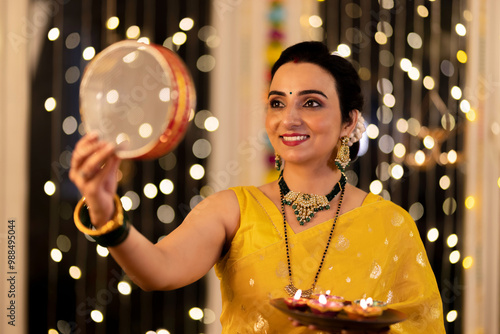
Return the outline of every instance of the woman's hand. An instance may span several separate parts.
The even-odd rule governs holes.
[[[388,327],[386,328],[375,330],[343,330],[339,333],[344,334],[388,334],[390,329]]]
[[[389,333],[390,327],[374,330],[338,330],[329,332],[329,333],[334,334],[385,334]],[[297,327],[300,326],[304,326],[304,324],[303,324],[297,320],[291,317],[287,318],[292,322],[293,326]],[[308,329],[313,330],[321,330],[316,327],[317,326],[310,325],[309,324]]]
[[[97,134],[87,134],[76,144],[75,149],[72,154],[71,164],[71,168],[69,172],[69,178],[74,183],[85,198],[93,225],[99,227],[107,222],[113,215],[115,209],[113,198],[116,192],[117,186],[117,171],[121,160],[114,154],[115,147],[111,144],[99,141]]]
[[[292,322],[292,325],[296,327],[304,326],[306,326],[297,320],[291,317],[289,317],[288,320]],[[307,325],[308,329],[313,330],[317,330],[316,326],[312,325]]]

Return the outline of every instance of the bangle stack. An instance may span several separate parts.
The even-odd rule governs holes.
[[[115,208],[114,217],[101,227],[96,229],[92,226],[88,209],[84,196],[76,205],[74,212],[74,219],[76,227],[82,232],[86,234],[96,241],[100,245],[104,247],[109,247],[116,246],[123,242],[127,237],[129,233],[130,227],[127,216],[124,212],[119,198],[116,194],[114,198]]]

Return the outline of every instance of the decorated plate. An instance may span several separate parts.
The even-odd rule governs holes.
[[[374,318],[366,318],[359,320],[355,320],[348,318],[347,314],[342,311],[337,315],[333,317],[330,316],[318,315],[308,311],[290,310],[281,297],[270,301],[271,305],[275,307],[282,312],[305,325],[313,325],[322,330],[339,330],[343,329],[352,330],[378,330],[389,329],[390,325],[403,321],[408,317],[405,314],[399,311],[389,308],[383,311],[382,315]]]

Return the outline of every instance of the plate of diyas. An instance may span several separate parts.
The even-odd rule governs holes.
[[[272,306],[304,325],[314,325],[317,329],[329,331],[340,330],[389,330],[389,326],[405,320],[408,317],[403,313],[394,309],[389,308],[386,303],[369,298],[352,301],[346,301],[342,297],[325,294],[314,295],[309,298],[300,297],[297,293],[294,297],[280,298],[272,299],[270,302]]]

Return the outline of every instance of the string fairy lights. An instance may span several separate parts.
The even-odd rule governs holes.
[[[362,155],[352,167],[357,176],[349,180],[360,187],[394,201],[407,209],[416,222],[426,246],[428,255],[439,285],[445,290],[456,284],[461,285],[460,271],[471,267],[474,259],[466,256],[460,266],[461,227],[464,210],[474,210],[475,201],[473,195],[461,200],[464,175],[461,168],[463,161],[462,142],[465,123],[477,119],[472,105],[463,97],[465,66],[468,60],[465,39],[468,13],[465,9],[466,1],[446,2],[434,1],[425,3],[385,1],[374,1],[357,4],[334,1],[319,2],[320,16],[324,24],[327,44],[334,50],[339,44],[350,49],[349,59],[357,69],[362,81],[362,89],[369,104],[365,105],[364,116],[367,121],[366,134],[371,143],[367,152]],[[447,333],[461,333],[461,324],[455,321],[460,315],[462,307],[460,295],[454,295],[458,290],[444,291],[453,297],[443,300],[446,320]],[[372,101],[377,101],[379,107],[374,107]]]
[[[46,46],[38,61],[39,65],[32,83],[37,86],[32,104],[32,137],[31,160],[39,162],[31,172],[34,187],[30,207],[30,212],[38,212],[32,218],[31,239],[38,247],[31,249],[30,272],[35,272],[30,281],[30,305],[46,305],[46,313],[30,308],[30,327],[54,333],[105,333],[109,332],[132,333],[154,329],[155,333],[198,332],[215,321],[215,312],[204,308],[204,281],[176,291],[146,293],[137,288],[109,256],[109,251],[87,239],[71,225],[71,211],[80,195],[68,179],[72,148],[84,132],[79,114],[78,99],[79,82],[86,66],[97,53],[112,43],[127,38],[136,39],[140,42],[162,44],[177,52],[185,61],[192,74],[198,91],[208,91],[206,78],[215,65],[215,61],[208,51],[218,45],[217,31],[208,24],[208,4],[204,1],[190,0],[186,3],[157,1],[147,2],[107,0],[103,2],[78,0],[59,5],[44,40]],[[155,161],[123,161],[120,170],[118,191],[123,206],[136,227],[148,238],[154,242],[162,238],[176,227],[193,207],[212,192],[206,185],[205,163],[211,154],[211,143],[205,137],[210,132],[217,131],[219,121],[206,109],[208,102],[206,94],[199,94],[197,104],[200,114],[194,110],[190,119],[197,119],[202,126],[191,126],[183,141],[176,150]],[[150,130],[145,124],[140,135],[149,136]],[[45,110],[44,116],[40,116],[40,110]],[[153,317],[154,313],[164,316]]]

